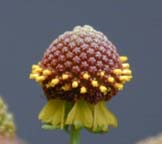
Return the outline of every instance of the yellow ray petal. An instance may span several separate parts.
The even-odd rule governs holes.
[[[91,128],[93,123],[93,119],[92,112],[87,102],[86,102],[82,100],[81,100],[77,102],[76,102],[73,107],[69,113],[67,117],[66,124],[70,125],[74,125],[74,126],[76,129],[82,127],[84,127]]]
[[[40,121],[41,120],[44,123],[50,124],[56,127],[60,127],[58,128],[62,129],[64,128],[64,124],[65,110],[65,101],[57,99],[53,99],[55,100],[49,100],[48,102],[41,111],[38,117]]]
[[[114,114],[110,112],[108,108],[107,109],[104,101],[103,101],[101,102],[100,102],[94,106],[92,108],[94,112],[94,120],[93,124],[92,131],[97,132],[104,132],[108,131],[109,127],[110,126],[117,127],[118,125],[117,119]]]

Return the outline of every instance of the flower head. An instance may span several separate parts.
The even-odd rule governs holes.
[[[8,108],[6,104],[2,98],[0,96],[0,144],[27,144],[24,141],[17,137],[16,132],[16,127],[14,121],[13,115],[8,111]]]
[[[128,57],[124,56],[120,56],[117,52],[116,48],[107,38],[104,34],[92,28],[91,26],[86,25],[82,27],[78,26],[71,31],[66,32],[55,39],[46,51],[41,61],[36,65],[32,65],[32,71],[30,75],[30,79],[34,79],[41,85],[48,100],[48,103],[41,112],[39,116],[40,120],[49,125],[60,128],[64,128],[69,125],[73,125],[77,128],[78,127],[85,127],[90,130],[94,132],[107,131],[109,125],[117,126],[117,121],[115,117],[105,106],[105,101],[107,101],[117,94],[117,92],[123,89],[125,83],[131,80],[132,76],[132,71],[129,69],[130,65],[126,62]]]
[[[16,128],[14,123],[12,114],[8,112],[7,106],[4,102],[2,98],[0,96],[0,136],[11,136],[15,135]]]

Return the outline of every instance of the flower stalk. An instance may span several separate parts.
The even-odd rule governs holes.
[[[70,144],[80,144],[80,129],[76,129],[73,125],[71,128],[70,135]]]

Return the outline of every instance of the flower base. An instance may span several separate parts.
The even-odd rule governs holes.
[[[109,126],[117,127],[117,120],[113,113],[110,112],[108,108],[106,108],[106,105],[104,101],[102,101],[94,105],[86,102],[87,101],[81,100],[80,100],[71,105],[70,109],[69,106],[65,101],[58,99],[52,99],[54,100],[49,100],[47,104],[42,110],[39,115],[39,119],[45,124],[42,128],[51,129],[65,129],[69,126],[73,126],[75,129],[86,128],[92,132],[98,132],[98,133],[102,132],[106,132],[109,130]]]

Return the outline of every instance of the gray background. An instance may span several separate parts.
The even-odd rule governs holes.
[[[16,120],[18,128],[18,134],[32,144],[68,144],[69,138],[64,131],[42,131],[41,124],[37,119],[37,114],[46,102],[41,89],[34,81],[28,80],[28,76],[31,69],[31,65],[40,60],[45,50],[52,41],[57,36],[67,30],[71,30],[74,26],[88,24],[105,33],[108,37],[118,48],[120,55],[128,55],[133,71],[134,79],[131,83],[127,84],[125,90],[120,93],[109,103],[109,107],[117,116],[119,120],[119,128],[111,130],[108,134],[100,135],[91,134],[86,131],[82,131],[82,144],[97,144],[101,143],[118,144],[133,144],[140,139],[152,135],[162,132],[162,96],[161,92],[162,83],[161,79],[162,69],[161,63],[162,49],[162,0],[123,0],[121,1],[109,0],[26,0],[0,0],[0,92],[4,97],[10,106],[10,110],[15,113]]]

